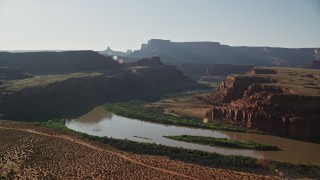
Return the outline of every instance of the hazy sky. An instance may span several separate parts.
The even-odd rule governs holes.
[[[213,41],[231,45],[298,47],[320,47],[320,0],[187,0],[0,0],[0,50],[46,50],[57,49],[61,50],[84,49],[103,50],[109,46],[115,50],[139,49],[141,44],[152,38],[167,39],[174,41]]]

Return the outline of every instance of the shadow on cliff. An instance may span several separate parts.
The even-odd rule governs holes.
[[[56,119],[60,118],[69,119],[74,119],[79,117],[91,111],[95,106],[101,106],[106,103],[119,102],[141,101],[148,102],[153,102],[158,101],[165,97],[169,94],[173,93],[173,94],[191,90],[197,90],[210,89],[211,87],[191,81],[187,83],[178,85],[174,87],[164,87],[151,90],[153,91],[138,90],[126,91],[126,93],[117,94],[104,97],[100,97],[91,99],[87,98],[80,98],[76,100],[61,104],[58,106],[47,108],[43,108],[32,112],[18,113],[12,114],[4,118],[14,120],[21,121],[45,121],[51,119]]]

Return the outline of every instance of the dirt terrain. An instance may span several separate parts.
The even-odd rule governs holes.
[[[145,105],[148,107],[157,108],[163,109],[166,114],[170,114],[178,116],[185,116],[197,118],[204,118],[206,113],[212,106],[206,103],[201,97],[210,95],[212,93],[204,93],[200,94],[175,98],[171,98],[160,100],[160,101]]]
[[[1,179],[10,179],[14,178],[21,179],[104,179],[194,179],[277,179],[274,177],[264,176],[221,169],[211,168],[170,160],[164,157],[160,157],[140,155],[120,151],[111,147],[94,142],[90,142],[80,138],[75,135],[58,132],[51,129],[44,128],[31,124],[0,120],[0,169]]]

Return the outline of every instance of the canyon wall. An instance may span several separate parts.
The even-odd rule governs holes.
[[[2,118],[18,120],[26,120],[34,118],[42,118],[65,117],[64,111],[77,111],[78,105],[88,105],[88,108],[114,100],[131,97],[135,97],[142,94],[149,94],[151,95],[160,91],[164,88],[178,89],[182,89],[188,86],[197,86],[197,84],[185,76],[177,69],[173,66],[165,65],[157,65],[159,66],[132,69],[113,75],[105,75],[105,74],[96,76],[71,78],[46,85],[38,85],[17,90],[11,90],[1,89],[0,100],[0,113]],[[33,82],[31,78],[29,82]]]
[[[237,75],[229,76],[226,81],[222,83],[217,94],[213,97],[208,98],[207,101],[213,104],[211,110],[207,112],[207,116],[213,120],[237,126],[264,131],[284,136],[299,137],[320,137],[320,105],[319,84],[311,87],[305,86],[306,80],[300,78],[305,76],[299,68],[299,77],[294,77],[295,68],[289,71],[285,71],[270,69],[261,69],[259,70],[254,70],[251,75]],[[290,72],[295,80],[290,79],[293,82],[286,84],[283,82],[289,82],[290,76],[286,76],[286,72]],[[320,70],[318,74],[314,74],[317,78],[312,79],[316,82],[319,81]],[[304,88],[303,92],[300,90]]]

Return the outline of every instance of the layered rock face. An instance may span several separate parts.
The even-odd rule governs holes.
[[[226,80],[222,82],[223,83],[219,86],[217,94],[211,99],[209,99],[212,103],[219,102],[226,103],[230,102],[235,99],[239,99],[243,97],[244,93],[249,87],[251,85],[255,83],[269,83],[274,82],[274,80],[266,78],[259,77],[253,76],[238,76],[230,75],[232,76],[228,76]]]
[[[226,82],[222,83],[216,96],[208,99],[208,101],[214,104],[211,110],[206,115],[213,120],[242,127],[264,131],[284,136],[299,137],[320,137],[320,89],[320,71],[315,70],[310,72],[300,69],[255,69],[251,75],[239,75],[229,76]],[[313,76],[308,78],[306,75],[311,73]],[[313,83],[313,87],[309,85]],[[265,72],[267,74],[261,74]],[[258,74],[253,73],[258,72]]]

